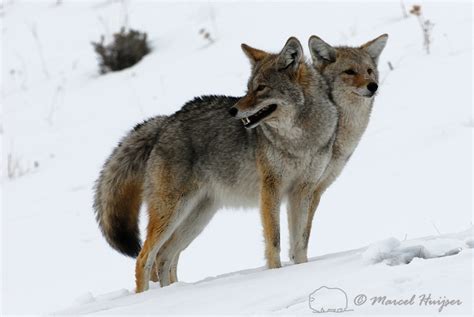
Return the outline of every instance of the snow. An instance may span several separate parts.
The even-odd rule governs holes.
[[[471,287],[472,279],[464,274],[470,272],[474,253],[472,249],[465,249],[454,255],[425,260],[421,257],[417,257],[408,265],[391,266],[382,263],[366,265],[364,258],[373,246],[367,248],[316,257],[304,264],[298,265],[286,264],[283,268],[276,270],[267,270],[260,268],[232,273],[193,283],[180,282],[169,287],[161,289],[158,284],[153,285],[150,291],[139,294],[126,293],[118,297],[112,296],[94,298],[92,302],[74,306],[67,309],[58,311],[53,314],[87,314],[92,313],[105,314],[157,314],[165,312],[171,314],[191,314],[195,313],[212,314],[220,313],[231,314],[245,313],[260,314],[272,313],[281,314],[311,314],[313,309],[317,310],[338,307],[360,314],[373,313],[416,313],[433,314],[439,311],[450,314],[469,313],[473,304]],[[418,244],[422,247],[444,249],[447,245],[444,237],[429,237],[406,242]],[[415,299],[413,305],[395,306],[372,303],[373,298],[385,296],[393,300],[409,300],[415,294]],[[422,297],[430,297],[433,301],[441,299],[461,301],[461,305],[454,304],[424,304]],[[474,227],[448,240],[461,242],[468,236],[472,236]],[[367,296],[366,302],[358,306],[353,302],[361,294]],[[347,307],[341,304],[341,294],[347,296]],[[314,300],[310,302],[310,297],[317,300],[318,304],[313,305]]]
[[[472,230],[462,231],[472,226],[472,132],[472,6],[470,2],[443,3],[423,2],[423,13],[435,24],[430,56],[423,52],[421,31],[414,17],[403,18],[399,1],[383,3],[328,3],[177,2],[67,1],[26,2],[5,0],[0,9],[2,45],[1,170],[2,313],[155,313],[309,313],[308,295],[323,286],[343,288],[349,298],[349,308],[358,313],[392,313],[401,309],[407,313],[437,313],[437,306],[354,306],[351,301],[358,294],[403,298],[423,293],[463,300],[463,305],[444,307],[446,313],[470,313],[472,274]],[[250,67],[239,46],[241,42],[270,51],[278,51],[289,36],[297,36],[304,45],[312,33],[332,44],[359,45],[383,33],[391,35],[380,60],[381,86],[368,130],[343,173],[325,195],[317,212],[310,241],[310,263],[270,270],[263,269],[263,240],[258,212],[237,210],[219,212],[203,233],[180,257],[179,284],[134,295],[134,261],[112,250],[99,233],[92,211],[92,186],[106,157],[122,136],[137,123],[150,116],[173,113],[192,97],[207,94],[243,95]],[[99,77],[96,58],[90,43],[116,31],[125,23],[146,32],[155,50],[133,68]],[[286,214],[282,212],[282,258],[288,262]],[[198,33],[200,29],[208,30],[215,41],[212,45]],[[13,162],[9,178],[8,161]],[[415,2],[404,1],[408,8]],[[147,224],[143,216],[141,228]]]
[[[461,251],[473,247],[462,241],[457,239],[443,238],[437,238],[426,241],[417,244],[418,240],[414,240],[406,242],[401,242],[395,238],[391,238],[375,243],[369,246],[362,256],[365,261],[372,264],[382,262],[391,265],[409,264],[414,258],[420,258],[427,259],[448,256],[456,254]]]

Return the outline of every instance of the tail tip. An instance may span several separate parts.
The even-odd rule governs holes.
[[[141,242],[138,237],[138,233],[134,232],[126,231],[117,231],[111,239],[113,241],[113,245],[116,249],[116,250],[125,255],[135,258],[138,256],[141,250]]]

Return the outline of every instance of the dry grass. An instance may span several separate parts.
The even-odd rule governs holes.
[[[104,39],[103,35],[100,42],[93,42],[94,50],[99,56],[99,60],[100,72],[103,74],[112,71],[117,71],[131,67],[140,61],[144,56],[148,54],[151,50],[147,40],[147,34],[131,29],[126,32],[123,27],[120,32],[114,34],[112,43],[104,44],[105,39]]]

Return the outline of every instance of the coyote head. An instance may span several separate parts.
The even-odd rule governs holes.
[[[295,116],[296,108],[304,104],[304,94],[305,84],[308,84],[309,71],[304,61],[303,50],[299,41],[295,37],[290,37],[279,54],[273,54],[253,48],[245,44],[242,44],[242,49],[249,59],[252,66],[252,70],[250,78],[248,82],[246,95],[239,100],[229,111],[231,115],[241,120],[246,128],[253,128],[263,123],[278,124],[279,120],[283,118],[287,119]]]
[[[322,73],[328,80],[334,95],[345,96],[354,99],[354,95],[360,98],[372,98],[375,94],[378,88],[378,76],[377,65],[378,59],[387,42],[388,34],[383,34],[375,39],[366,43],[359,47],[332,47],[317,36],[311,36],[309,40],[309,45],[314,67]]]

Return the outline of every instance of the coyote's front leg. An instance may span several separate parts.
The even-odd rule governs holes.
[[[281,184],[281,178],[272,173],[268,165],[263,162],[259,162],[259,170],[261,178],[260,203],[260,209],[265,241],[265,255],[268,268],[277,268],[281,267],[280,254],[280,235],[279,214],[281,197],[281,192],[280,188]]]
[[[312,210],[313,206],[312,202],[315,185],[310,183],[302,183],[295,186],[290,193],[289,197],[288,212],[288,219],[290,239],[290,251],[289,258],[296,264],[307,262],[307,249],[309,236],[310,232],[308,230],[307,224],[312,214]]]
[[[314,215],[319,205],[323,191],[321,188],[325,188],[320,185],[318,185],[318,186],[314,192],[313,192],[310,206],[309,211],[309,213],[307,221],[305,231],[303,236],[305,237],[304,245],[307,253],[307,251],[308,245],[311,232]]]

